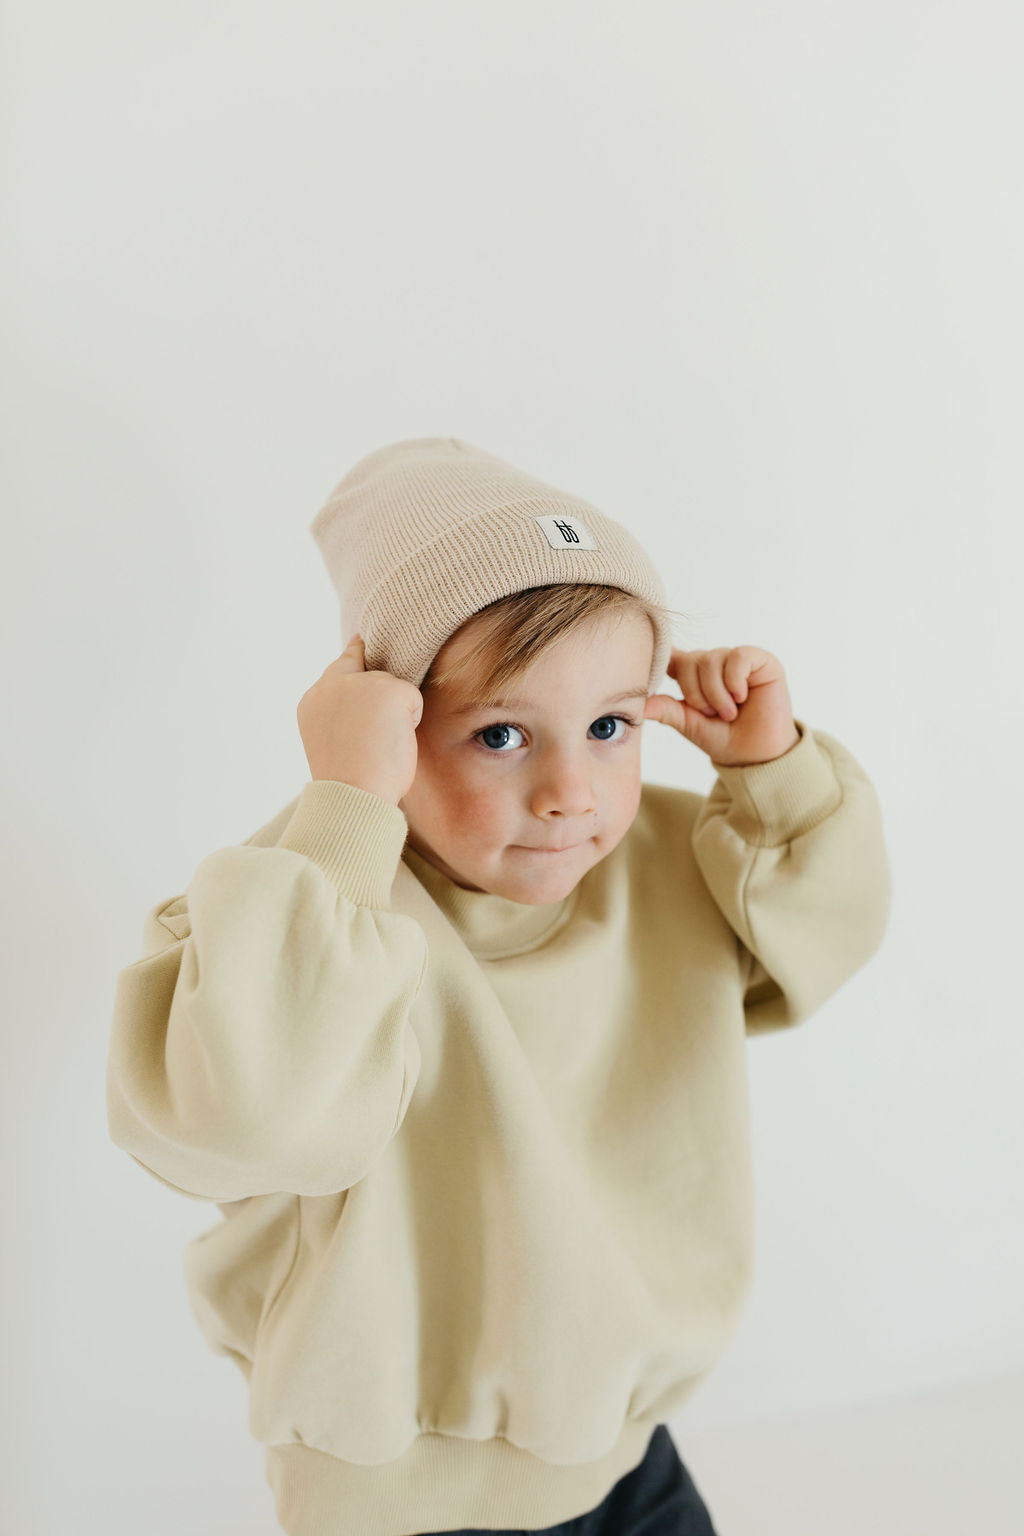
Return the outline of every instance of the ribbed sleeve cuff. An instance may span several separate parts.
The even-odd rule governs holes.
[[[297,804],[275,845],[304,854],[312,860],[351,902],[368,906],[386,907],[409,825],[402,810],[381,796],[342,781],[314,780],[305,783]]]
[[[713,764],[732,801],[728,816],[729,822],[746,841],[756,846],[776,846],[808,831],[833,812],[842,801],[842,791],[830,757],[803,721],[794,719],[802,739],[783,755],[766,762],[742,766]]]

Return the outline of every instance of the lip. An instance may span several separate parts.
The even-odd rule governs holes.
[[[573,845],[569,845],[559,848],[544,848],[535,846],[517,845],[512,845],[521,851],[548,854],[562,853],[572,851],[583,844],[578,843]]]

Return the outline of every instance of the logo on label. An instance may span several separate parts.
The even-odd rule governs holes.
[[[535,517],[550,545],[556,548],[574,548],[597,549],[596,544],[588,529],[580,520],[570,516],[543,515]]]

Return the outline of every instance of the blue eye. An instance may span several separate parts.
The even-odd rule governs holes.
[[[474,739],[481,738],[481,743],[488,750],[497,745],[494,741],[487,742],[482,738],[497,736],[510,731],[518,731],[519,728],[510,723],[500,723],[488,726],[478,733]]]
[[[475,734],[474,740],[480,739],[480,744],[492,755],[510,755],[499,748],[508,745],[507,740],[500,740],[500,744],[493,741],[488,742],[483,739],[496,736],[500,739],[505,732],[513,731],[523,734],[524,728],[512,722],[503,722],[490,725]],[[626,728],[620,736],[600,735],[595,739],[613,744],[625,741],[629,735],[635,723],[631,718],[621,715],[604,715],[594,722],[592,728],[602,725],[606,722],[619,722]]]

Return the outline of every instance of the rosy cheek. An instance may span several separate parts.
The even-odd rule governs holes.
[[[463,784],[453,788],[452,801],[454,828],[460,837],[483,840],[494,837],[495,833],[502,825],[504,820],[500,799],[492,790]]]

